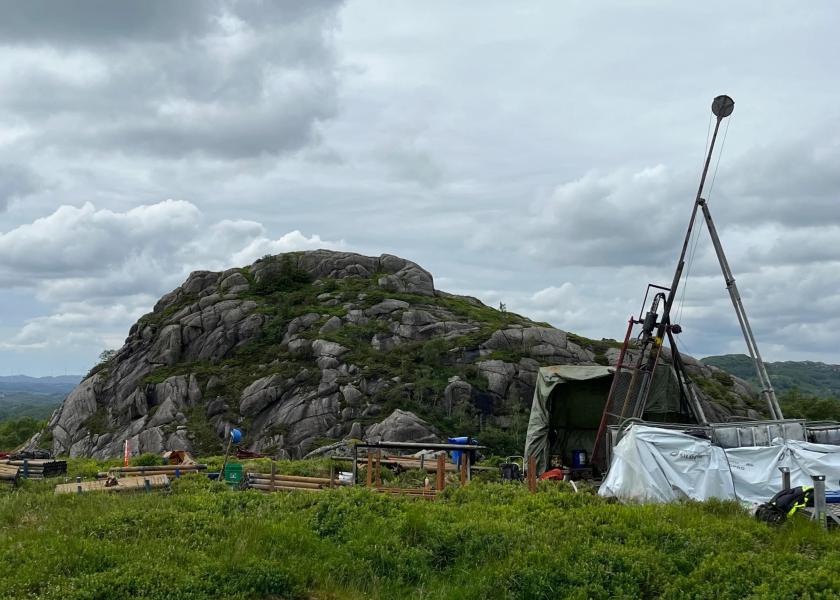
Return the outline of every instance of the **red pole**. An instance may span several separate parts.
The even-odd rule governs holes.
[[[623,361],[632,331],[634,320],[632,315],[628,322],[628,326],[624,342],[617,360],[616,366],[616,370],[606,402],[596,437],[591,459],[592,463],[596,463],[596,458],[600,457],[601,442],[605,432],[607,424],[609,405],[615,391]]]

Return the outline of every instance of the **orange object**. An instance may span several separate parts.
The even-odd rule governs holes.
[[[551,480],[560,481],[564,479],[564,473],[562,469],[557,468],[544,472],[540,477],[541,480]]]

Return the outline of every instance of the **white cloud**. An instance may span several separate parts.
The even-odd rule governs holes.
[[[105,342],[123,339],[131,323],[149,310],[159,296],[175,287],[193,270],[226,268],[245,265],[265,254],[317,248],[345,248],[345,242],[324,240],[318,235],[306,236],[296,229],[273,240],[260,223],[245,220],[211,222],[191,202],[168,200],[150,205],[141,205],[124,212],[98,209],[90,202],[79,207],[63,206],[50,215],[0,234],[0,253],[5,259],[0,268],[0,278],[5,285],[31,289],[40,302],[53,307],[54,312],[28,320],[0,346],[5,349],[27,350],[82,346],[93,352]]]

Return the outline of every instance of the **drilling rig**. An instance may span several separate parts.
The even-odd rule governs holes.
[[[735,101],[725,94],[713,99],[711,110],[715,118],[714,131],[706,154],[699,185],[681,251],[670,287],[649,284],[639,313],[629,319],[627,331],[616,365],[616,369],[593,449],[592,462],[601,467],[605,466],[606,435],[609,427],[621,424],[629,419],[641,419],[650,398],[658,368],[673,369],[679,388],[681,410],[690,421],[699,424],[708,424],[695,386],[687,372],[674,337],[682,331],[680,325],[671,321],[672,309],[685,268],[691,238],[700,213],[709,233],[750,357],[755,366],[757,376],[771,419],[780,420],[784,418],[761,356],[736,283],[724,251],[703,192],[722,121],[733,113]],[[670,348],[671,365],[663,365],[663,348],[666,338]]]

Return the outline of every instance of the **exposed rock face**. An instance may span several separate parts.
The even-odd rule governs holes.
[[[120,455],[127,439],[135,453],[181,449],[218,453],[227,426],[244,428],[249,449],[297,458],[333,441],[348,439],[433,441],[449,434],[470,434],[479,425],[506,429],[526,421],[539,366],[550,364],[593,364],[616,360],[613,351],[577,344],[563,331],[539,325],[517,315],[499,313],[476,300],[435,291],[431,275],[413,262],[390,255],[375,257],[323,250],[266,257],[243,269],[192,273],[182,286],[166,295],[132,327],[125,343],[112,360],[99,367],[76,388],[53,415],[47,428],[54,453],[102,458]],[[721,419],[733,413],[747,414],[745,402],[752,392],[737,379],[726,384],[731,403],[708,405],[710,413]],[[686,363],[701,377],[713,378],[716,371],[686,356]],[[438,418],[457,423],[458,431],[441,431],[429,423]],[[410,402],[427,420],[397,407]]]
[[[365,440],[369,442],[393,441],[400,442],[440,442],[441,438],[428,423],[418,417],[414,413],[398,409],[381,422],[370,427],[365,435]]]

